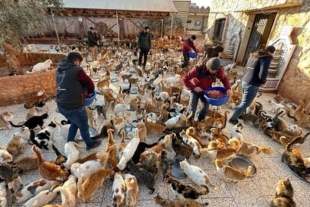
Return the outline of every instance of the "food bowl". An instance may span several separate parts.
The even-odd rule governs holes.
[[[208,103],[215,106],[219,106],[223,105],[227,103],[229,99],[226,93],[226,89],[222,87],[212,87],[208,89],[204,92],[205,99],[206,98],[208,102]],[[226,95],[222,98],[212,98],[208,96],[208,93],[214,90],[219,91]]]
[[[89,106],[94,100],[95,99],[97,94],[96,91],[94,91],[91,96],[92,97],[86,98],[85,99],[84,105],[86,106]]]
[[[197,57],[197,53],[193,52],[189,52],[188,55],[190,58],[196,58]]]
[[[239,170],[246,171],[249,165],[250,166],[252,167],[252,169],[250,173],[249,176],[253,176],[255,175],[257,171],[256,167],[248,158],[241,156],[237,156],[233,158],[229,163],[230,166]]]

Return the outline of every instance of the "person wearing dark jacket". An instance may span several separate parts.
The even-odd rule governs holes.
[[[216,78],[220,79],[224,86],[227,91],[227,94],[230,98],[232,94],[229,79],[225,73],[219,58],[215,57],[210,59],[203,62],[202,65],[194,67],[183,76],[182,79],[183,84],[190,90],[191,90],[191,94],[189,106],[189,114],[190,114],[188,118],[193,118],[195,115],[199,99],[203,102],[203,107],[199,113],[198,121],[202,121],[204,120],[209,107],[209,104],[207,100],[204,96],[204,91],[209,88],[212,87],[212,83],[216,81]]]
[[[256,96],[260,86],[261,86],[266,83],[267,76],[269,67],[272,59],[273,58],[272,54],[274,53],[275,49],[273,46],[269,46],[264,49],[259,50],[259,51],[253,54],[257,56],[257,57],[250,67],[248,67],[246,72],[243,78],[242,79],[242,88],[243,90],[242,99],[241,103],[237,106],[233,114],[229,120],[229,123],[235,125],[238,123],[238,119],[241,114],[245,111],[247,107],[249,107],[252,102]]]
[[[193,41],[196,40],[196,36],[194,35],[193,35],[185,41],[183,45],[183,51],[182,49],[183,53],[184,63],[182,64],[182,68],[186,68],[188,66],[189,62],[189,52],[193,50],[197,53],[197,50],[195,46]]]
[[[89,131],[88,118],[86,110],[84,104],[86,97],[90,97],[94,91],[95,87],[93,81],[89,78],[80,65],[83,59],[80,53],[76,52],[70,52],[67,56],[67,58],[61,61],[58,66],[56,73],[56,87],[57,91],[56,100],[58,111],[64,116],[71,122],[67,139],[67,142],[74,141],[78,128],[82,138],[86,144],[88,150],[95,148],[101,144],[101,140],[97,140],[93,141],[90,136]]]
[[[92,61],[96,61],[97,60],[98,50],[99,42],[99,38],[98,34],[97,34],[95,29],[92,27],[90,27],[90,31],[88,31],[88,45],[91,52],[92,60]]]
[[[146,65],[148,52],[150,51],[151,47],[151,35],[149,33],[150,30],[148,26],[146,26],[143,31],[139,34],[138,41],[138,48],[140,49],[139,60],[139,66],[141,66],[145,67]],[[143,65],[141,65],[142,63],[142,57],[144,58],[143,63]]]

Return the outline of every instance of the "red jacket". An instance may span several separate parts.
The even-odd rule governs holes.
[[[210,74],[207,70],[205,64],[203,62],[203,66],[197,67],[196,66],[189,71],[182,77],[182,81],[185,86],[190,90],[192,90],[196,87],[200,87],[201,89],[205,90],[211,87],[212,87],[212,83],[216,81],[216,78],[220,79],[224,86],[226,90],[227,90],[231,89],[231,85],[228,78],[225,73],[223,67],[216,73],[214,74]]]
[[[193,49],[197,54],[197,50],[193,42],[189,37],[183,44],[183,54],[187,54]]]

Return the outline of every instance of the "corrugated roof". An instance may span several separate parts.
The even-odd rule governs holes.
[[[96,9],[115,10],[119,10],[140,11],[144,11],[167,12],[177,12],[177,10],[175,6],[174,5],[172,0],[63,0],[64,8],[72,8],[83,9],[81,8],[90,9]]]

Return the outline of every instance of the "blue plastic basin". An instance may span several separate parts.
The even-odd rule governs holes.
[[[197,53],[193,52],[189,52],[188,55],[190,58],[196,58],[197,57]]]
[[[215,106],[219,106],[223,105],[227,103],[229,99],[226,93],[226,89],[223,87],[212,87],[210,88],[206,90],[205,89],[204,95],[207,100],[209,103],[210,104]],[[216,99],[208,97],[208,95],[207,95],[209,91],[213,91],[214,90],[220,91],[226,95],[225,97]]]

